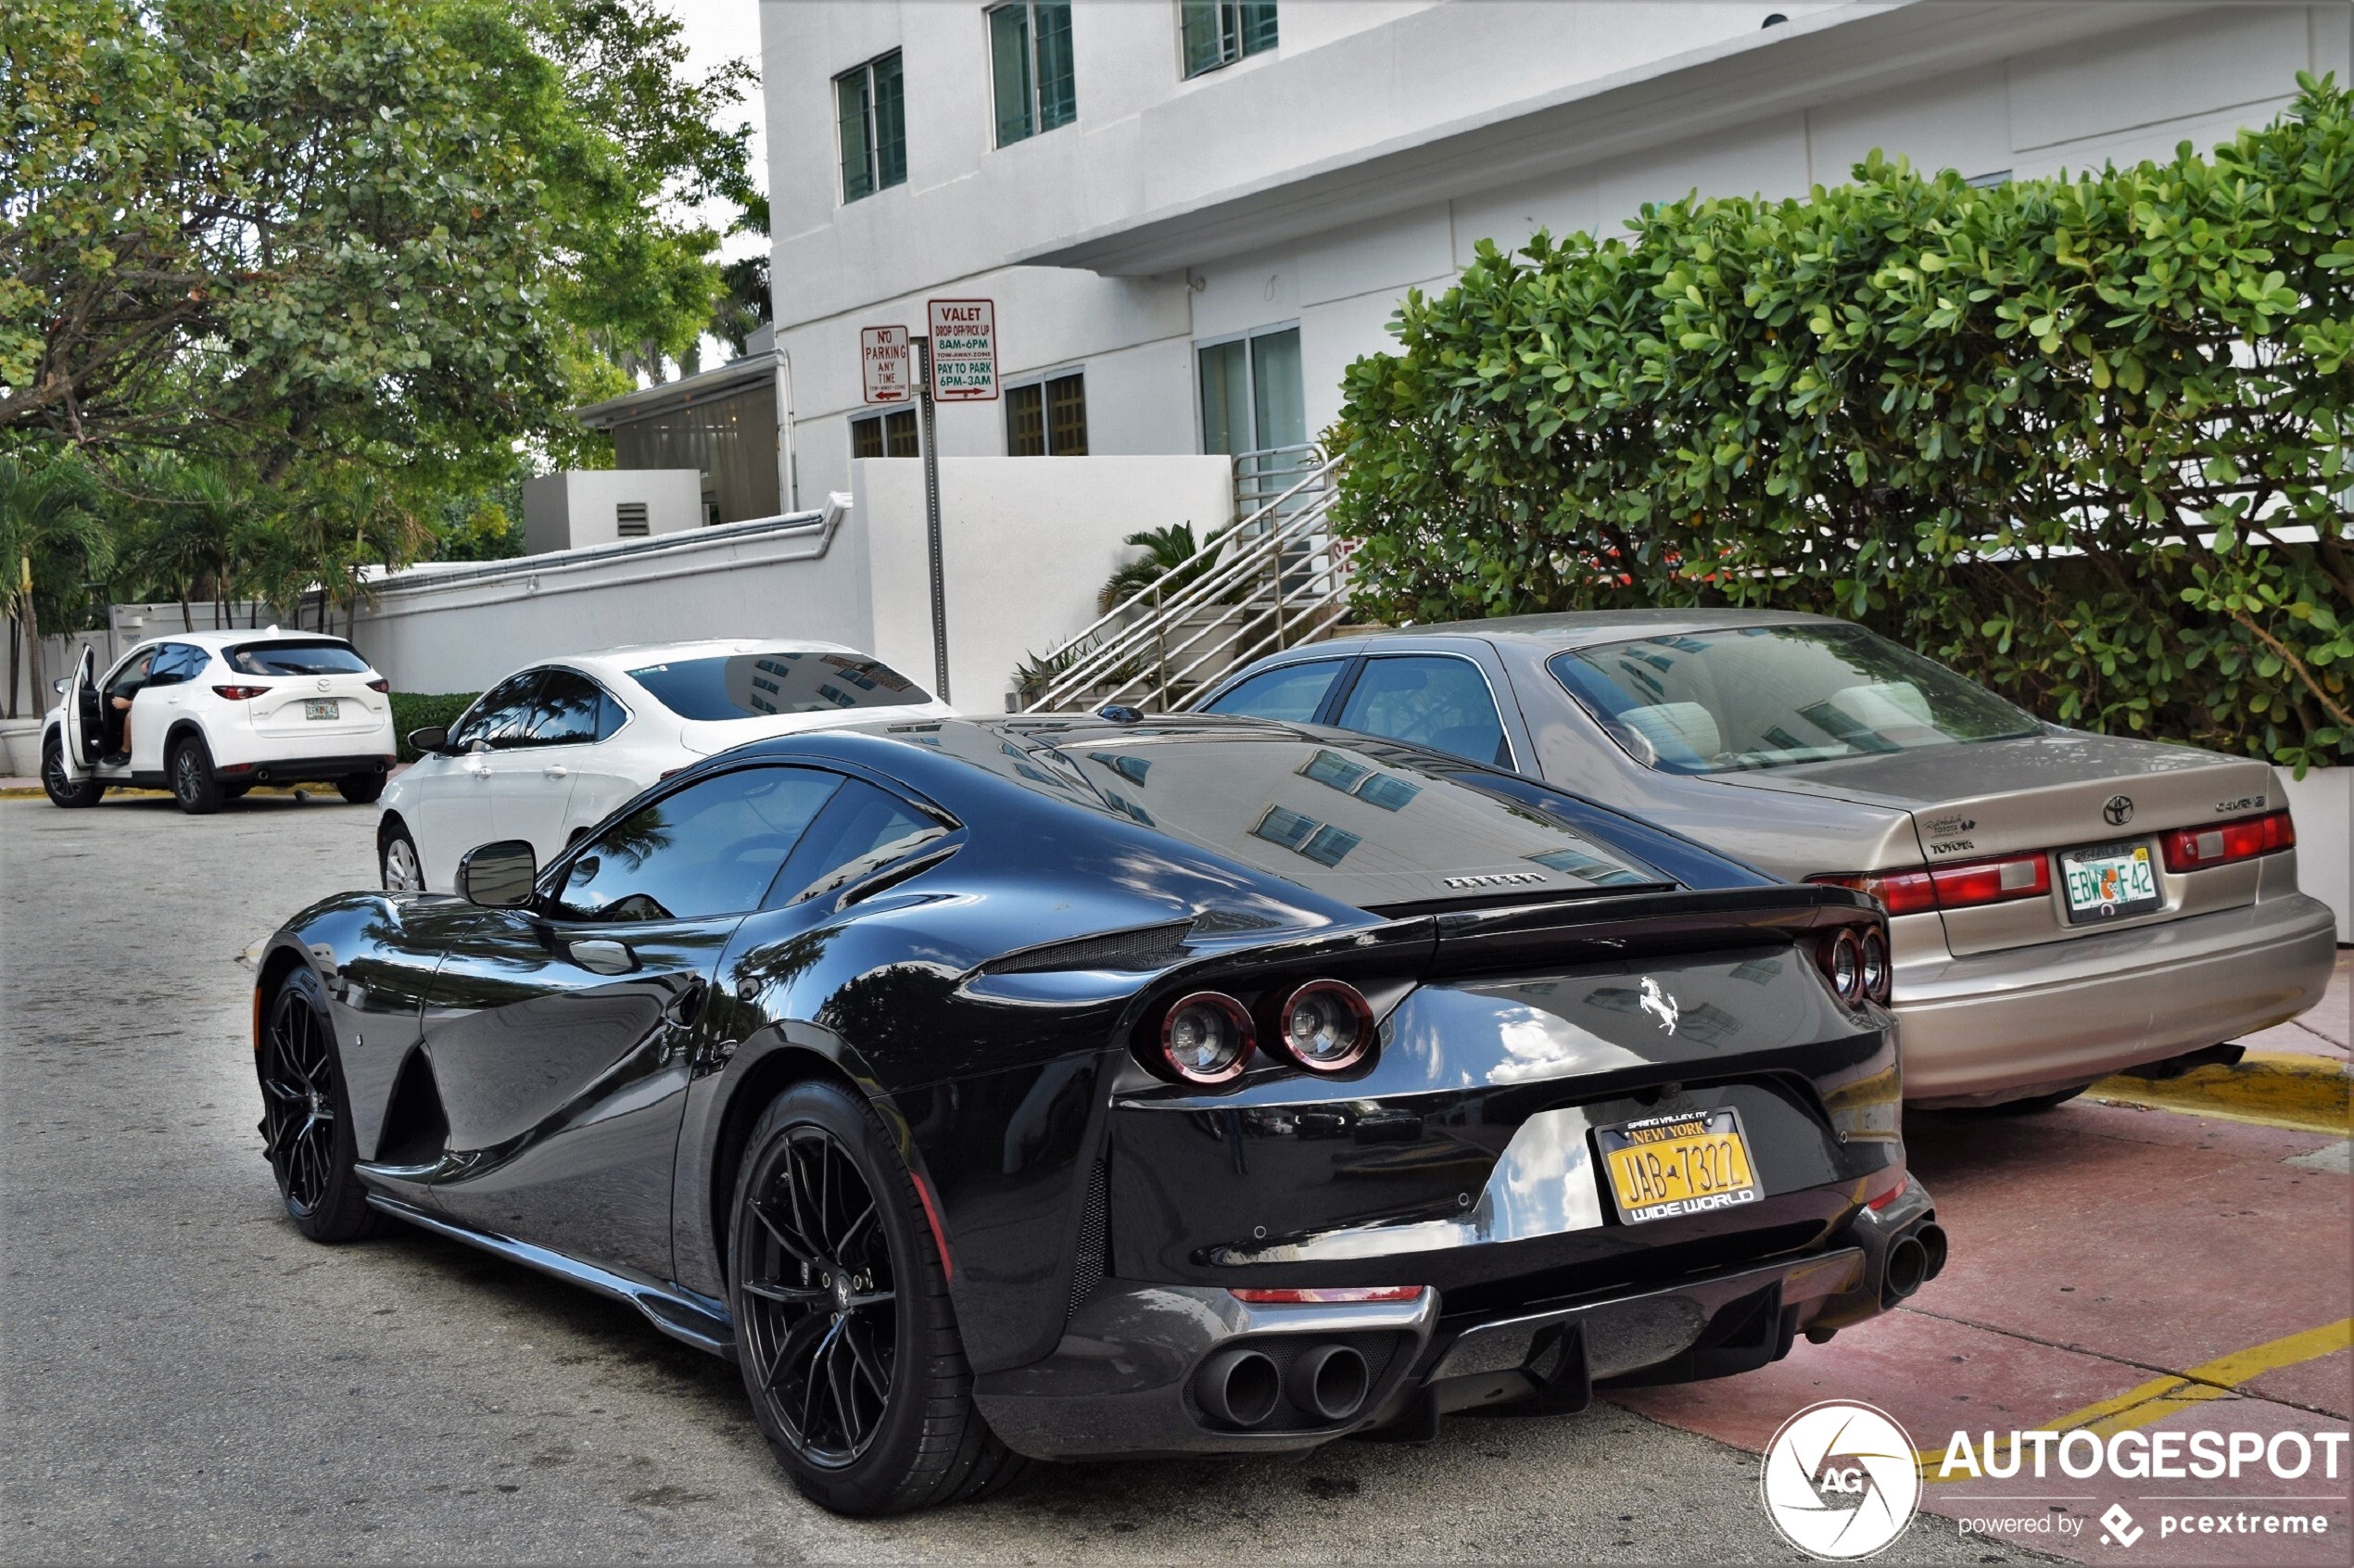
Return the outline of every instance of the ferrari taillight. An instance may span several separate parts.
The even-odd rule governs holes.
[[[1356,988],[1339,980],[1319,980],[1298,987],[1284,1005],[1276,1043],[1281,1050],[1299,1066],[1322,1073],[1340,1072],[1359,1063],[1372,1048],[1377,1031],[1370,1005]]]
[[[1255,1043],[1251,1016],[1238,1000],[1220,993],[1200,991],[1178,1000],[1164,1017],[1160,1031],[1160,1057],[1170,1071],[1187,1082],[1209,1085],[1225,1083],[1239,1076],[1247,1066]]]
[[[2208,828],[2176,829],[2161,834],[2161,847],[2167,869],[2176,874],[2228,864],[2294,847],[2297,839],[2290,812],[2283,810],[2258,816],[2239,819]]]

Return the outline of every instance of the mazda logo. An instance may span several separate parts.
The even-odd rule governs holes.
[[[2130,797],[2120,794],[2111,797],[2102,807],[2103,817],[2109,825],[2121,827],[2130,821],[2133,814],[2133,803]]]

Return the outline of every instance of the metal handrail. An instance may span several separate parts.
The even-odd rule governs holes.
[[[1103,682],[1151,643],[1157,643],[1155,663],[1167,666],[1166,631],[1174,621],[1243,586],[1268,549],[1302,537],[1327,512],[1334,495],[1328,481],[1338,464],[1311,447],[1320,460],[1281,494],[1206,537],[1194,556],[1124,600],[1045,655],[1047,662],[1077,654],[1071,664],[1050,678],[1025,712],[1038,712],[1068,703],[1075,694]],[[1194,573],[1193,578],[1172,593],[1165,586],[1169,577]],[[1189,651],[1211,628],[1204,628],[1178,647],[1178,653]],[[1276,563],[1277,601],[1282,599],[1280,559]],[[1312,488],[1320,492],[1302,503],[1301,497]]]

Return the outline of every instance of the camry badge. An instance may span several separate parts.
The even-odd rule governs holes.
[[[1675,1033],[1680,1014],[1679,1005],[1672,996],[1665,993],[1655,979],[1646,976],[1641,982],[1641,993],[1639,1004],[1640,1009],[1656,1017],[1662,1028],[1671,1035]]]
[[[2121,793],[2111,797],[2102,807],[2103,817],[2109,825],[2120,827],[2128,823],[2133,815],[2133,803],[2131,798]]]

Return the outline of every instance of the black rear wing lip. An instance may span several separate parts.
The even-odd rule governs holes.
[[[1766,887],[1632,893],[1603,900],[1584,899],[1447,912],[1433,916],[1436,939],[1427,972],[1430,979],[1738,947],[1783,945],[1821,928],[1882,918],[1879,904],[1861,893],[1837,887],[1789,884]]]

